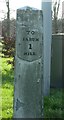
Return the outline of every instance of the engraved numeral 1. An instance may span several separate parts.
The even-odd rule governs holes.
[[[30,43],[29,45],[29,49],[32,49],[32,45]]]

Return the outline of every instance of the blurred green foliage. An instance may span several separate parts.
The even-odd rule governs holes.
[[[13,93],[14,87],[13,83],[14,79],[14,72],[12,68],[12,64],[8,64],[7,60],[8,62],[8,60],[12,61],[14,59],[12,58],[2,58],[2,117],[5,118],[12,118],[13,114]]]

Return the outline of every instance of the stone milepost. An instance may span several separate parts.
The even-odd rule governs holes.
[[[43,35],[42,30],[43,32],[43,27],[42,23],[43,19],[42,11],[37,9],[28,7],[23,7],[25,8],[18,9],[17,12],[17,21],[16,19],[17,24],[16,31],[16,49],[15,66],[15,80],[14,87],[15,85],[14,98],[14,118],[42,118],[43,116],[43,111],[42,113],[43,107],[43,98],[42,100],[43,94],[43,72],[42,74],[43,68]]]

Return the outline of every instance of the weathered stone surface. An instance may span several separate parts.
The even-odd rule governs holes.
[[[42,57],[42,40],[43,36],[42,31],[42,11],[36,10],[34,10],[28,7],[26,7],[26,10],[24,10],[25,8],[22,10],[23,9],[19,10],[18,9],[17,20],[17,45],[16,43],[17,47],[17,56],[21,59],[25,60],[30,61],[36,60]]]
[[[14,118],[41,118],[42,116],[42,97],[43,73],[42,74],[43,66],[42,62],[43,56],[43,48],[42,50],[43,42],[43,35],[42,30],[43,32],[42,19],[42,11],[27,7],[26,8],[20,9],[18,9],[17,14],[17,28],[16,45],[16,55],[15,62],[16,60],[15,67],[15,84],[14,101]]]
[[[16,58],[16,78],[17,82],[16,80],[15,91],[15,117],[19,117],[23,118],[21,117],[30,118],[34,118],[38,117],[37,118],[41,117],[42,103],[42,80],[41,76],[42,78],[41,73],[42,70],[41,65],[42,65],[41,62],[42,62],[41,59],[37,60],[38,61],[30,62],[31,63],[18,59],[20,58]]]

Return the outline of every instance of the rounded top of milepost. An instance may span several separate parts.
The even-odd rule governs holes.
[[[24,7],[19,8],[16,10],[39,10],[39,9],[28,6],[24,6]]]

